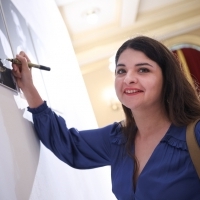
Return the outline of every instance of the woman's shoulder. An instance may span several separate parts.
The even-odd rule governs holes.
[[[186,126],[175,126],[174,124],[170,124],[172,125],[170,126],[167,132],[161,141],[161,142],[166,143],[170,146],[174,148],[180,149],[185,151],[186,149],[187,151],[186,136]]]
[[[186,139],[186,132],[187,126],[176,126],[172,124],[164,137],[161,142],[164,142],[171,146],[175,147],[176,148],[184,150],[188,150]],[[200,121],[198,121],[195,127],[195,134],[197,141],[200,147]]]
[[[123,133],[122,130],[122,125],[123,127],[122,123],[124,122],[115,122],[111,125],[108,126],[113,129],[110,131],[110,135],[111,143],[113,144],[120,145],[125,143],[126,142],[126,138]]]

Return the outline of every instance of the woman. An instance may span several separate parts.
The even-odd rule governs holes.
[[[31,74],[27,66],[28,58],[23,51],[16,58],[22,62],[22,67],[19,71],[18,65],[13,65],[13,73],[19,86],[24,93],[29,104],[29,110],[33,115],[34,125],[40,139],[57,157],[72,167],[82,169],[87,169],[109,165],[111,166],[112,186],[113,192],[118,199],[125,200],[130,200],[134,199],[143,200],[151,199],[158,200],[186,200],[191,199],[195,200],[200,199],[200,181],[191,160],[186,143],[186,125],[200,117],[200,104],[195,92],[182,73],[179,63],[172,53],[164,46],[156,40],[144,36],[140,36],[127,41],[121,46],[117,52],[116,57],[115,87],[117,95],[122,104],[125,114],[125,118],[124,122],[114,123],[105,127],[94,130],[78,131],[74,128],[68,129],[64,120],[53,112],[40,97],[32,82]],[[196,124],[195,133],[200,146],[200,122]]]

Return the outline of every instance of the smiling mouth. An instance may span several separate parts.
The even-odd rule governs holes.
[[[124,93],[127,94],[134,94],[142,92],[141,90],[137,90],[133,89],[135,90],[125,90]]]

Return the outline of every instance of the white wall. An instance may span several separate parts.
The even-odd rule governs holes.
[[[69,167],[58,159],[39,142],[35,134],[31,123],[22,117],[23,109],[17,107],[15,98],[17,95],[3,87],[0,87],[0,130],[0,147],[0,158],[1,162],[0,167],[0,199],[5,200],[67,200],[111,200],[116,198],[111,192],[110,173],[110,168],[106,167],[92,170],[76,170]],[[51,67],[51,71],[42,73],[49,100],[49,104],[52,108],[65,117],[69,127],[75,127],[79,129],[97,128],[97,125],[87,93],[68,33],[54,0],[14,0],[12,1],[39,37],[42,45],[42,51],[44,55],[40,57],[41,64],[46,65]]]

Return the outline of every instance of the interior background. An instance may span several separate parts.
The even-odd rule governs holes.
[[[117,102],[113,86],[114,79],[114,75],[109,69],[109,58],[113,56],[118,48],[125,40],[138,35],[145,35],[150,36],[161,41],[170,48],[176,45],[184,43],[196,44],[200,45],[200,0],[164,0],[162,1],[156,0],[73,0],[56,0],[58,7],[68,29],[72,42],[85,83],[98,125],[103,126],[123,118],[123,113],[120,104]],[[91,10],[97,10],[97,14],[99,18],[96,24],[88,24],[85,16],[87,12],[91,12]]]

